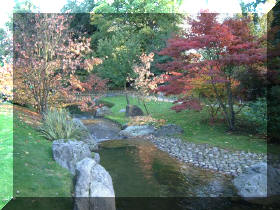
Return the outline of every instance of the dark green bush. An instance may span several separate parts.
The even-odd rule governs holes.
[[[66,110],[70,112],[70,114],[83,114],[87,113],[92,114],[92,112],[83,112],[79,109],[78,105],[70,105],[66,107]],[[109,101],[98,100],[96,104],[97,105],[101,105],[106,106],[110,108],[114,106],[114,103],[108,102]]]
[[[78,107],[78,105],[70,105],[66,107],[66,110],[71,114],[80,114],[85,113],[81,111]]]
[[[250,129],[250,131],[255,132],[259,134],[267,134],[267,102],[265,98],[258,98],[257,100],[253,102],[249,102],[242,110],[242,111],[239,116],[239,118],[237,122],[239,126],[248,129]]]

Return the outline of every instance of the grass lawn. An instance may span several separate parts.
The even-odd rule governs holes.
[[[22,109],[15,109],[14,115],[14,195],[17,197],[71,197],[73,189],[72,176],[67,170],[59,166],[53,159],[51,146],[52,142],[48,141],[41,136],[32,125],[32,113],[29,113],[30,111]],[[29,124],[25,123],[29,121]]]
[[[215,123],[214,125],[210,125],[207,121],[207,115],[206,111],[198,112],[190,110],[187,110],[177,113],[169,108],[174,104],[167,102],[161,102],[151,101],[147,103],[148,109],[152,116],[153,117],[159,119],[165,119],[169,123],[173,123],[180,126],[184,129],[184,134],[179,136],[182,140],[198,143],[206,143],[215,146],[217,146],[231,150],[242,150],[251,152],[262,153],[267,153],[267,147],[271,147],[270,152],[275,152],[279,151],[280,147],[279,145],[268,145],[265,140],[257,136],[252,135],[241,132],[237,132],[231,133],[227,132],[227,128],[225,124],[221,123]],[[114,103],[115,104],[111,109],[113,113],[110,115],[106,116],[106,118],[117,121],[122,124],[128,123],[129,119],[125,117],[125,113],[118,111],[126,107],[126,100],[124,96],[116,96],[114,97],[110,97],[102,98],[102,100]],[[140,106],[144,110],[145,110],[143,105],[138,103],[138,99],[130,97],[130,103]]]
[[[13,194],[13,118],[12,105],[8,104],[0,104],[0,172],[0,209],[2,209],[8,201],[12,198]]]

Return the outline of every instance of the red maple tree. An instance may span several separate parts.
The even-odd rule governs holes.
[[[165,84],[159,87],[158,91],[163,92],[167,95],[173,94],[179,95],[178,104],[171,108],[177,111],[188,109],[202,110],[202,105],[198,99],[193,95],[193,91],[204,86],[212,91],[221,109],[230,130],[235,130],[235,117],[237,110],[234,105],[241,107],[240,100],[240,94],[235,90],[239,83],[236,75],[240,74],[250,66],[255,64],[264,65],[266,49],[258,39],[250,33],[249,24],[251,20],[247,18],[240,18],[236,17],[226,19],[222,22],[217,21],[218,13],[200,13],[196,19],[189,18],[190,29],[180,35],[175,36],[167,41],[167,47],[157,53],[160,55],[167,55],[172,57],[172,61],[162,64],[158,64],[160,68],[165,69],[169,74],[169,78],[165,80]]]

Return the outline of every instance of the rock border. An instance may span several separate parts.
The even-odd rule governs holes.
[[[143,138],[153,143],[159,149],[166,152],[171,156],[183,162],[191,164],[194,166],[214,171],[215,172],[219,172],[226,175],[237,176],[244,172],[252,165],[256,164],[260,162],[266,162],[269,157],[265,154],[261,154],[253,153],[242,151],[231,151],[217,147],[211,146],[207,144],[197,144],[190,142],[183,142],[180,138],[166,137],[155,137],[154,135],[150,135]],[[275,168],[280,168],[280,160],[276,159],[273,164]]]
[[[67,169],[73,176],[74,185],[74,210],[86,210],[90,209],[111,210],[116,210],[115,201],[115,194],[112,179],[110,175],[105,168],[100,165],[100,156],[98,153],[94,153],[94,157],[93,157],[88,144],[87,144],[82,141],[63,139],[59,140],[55,140],[52,144],[53,159],[62,167]]]

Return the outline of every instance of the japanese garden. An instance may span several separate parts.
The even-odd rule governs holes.
[[[279,205],[280,183],[279,100],[280,37],[279,33],[280,5],[276,2],[274,8],[267,13],[256,13],[254,9],[267,1],[240,4],[242,12],[233,14],[213,13],[206,9],[196,13],[181,13],[179,8],[182,1],[110,1],[79,1],[68,0],[59,13],[40,13],[31,1],[16,1],[14,12],[5,29],[0,29],[0,209],[73,209],[78,210],[183,209],[276,209]]]

